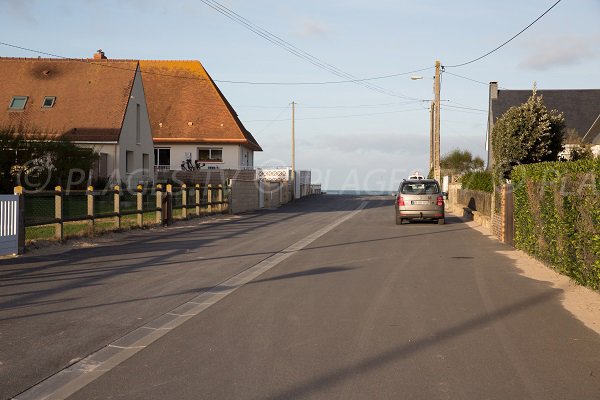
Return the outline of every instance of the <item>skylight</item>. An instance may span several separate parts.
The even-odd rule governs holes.
[[[54,96],[46,96],[44,99],[43,103],[42,108],[51,108],[53,107],[56,100],[56,97]]]
[[[27,96],[14,96],[10,104],[9,109],[12,110],[22,110],[24,109],[27,102],[28,98]]]

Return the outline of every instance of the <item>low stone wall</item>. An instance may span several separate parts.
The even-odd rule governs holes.
[[[491,210],[491,200],[492,194],[484,192],[465,190],[461,189],[461,184],[451,184],[449,187],[448,198],[446,202],[446,210],[473,221],[485,228],[491,231],[492,227]],[[475,207],[480,206],[479,210],[474,210],[469,207],[469,204]],[[485,209],[485,212],[480,211]]]
[[[258,181],[252,180],[247,180],[231,179],[231,207],[232,213],[239,213],[253,211],[259,209],[259,198]]]
[[[473,211],[476,211],[482,214],[482,215],[491,217],[492,213],[492,193],[490,193],[479,191],[461,189],[457,191],[457,203],[466,206]]]

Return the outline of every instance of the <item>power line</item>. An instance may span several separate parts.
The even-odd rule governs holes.
[[[273,44],[298,57],[314,65],[319,68],[327,71],[337,76],[348,79],[353,83],[382,94],[403,98],[410,98],[401,94],[397,94],[391,91],[370,83],[358,80],[357,77],[342,70],[314,56],[307,52],[302,50],[297,47],[265,29],[253,23],[247,19],[214,0],[200,0],[201,2],[230,19]]]
[[[233,84],[258,85],[324,85],[363,82],[378,80],[407,75],[432,69],[434,67],[428,67],[409,71],[379,76],[364,78],[350,79],[334,81],[293,82],[268,82],[246,81],[225,80],[213,79],[215,82]],[[25,47],[5,42],[0,42],[1,45],[29,52],[66,60],[77,61],[89,64],[98,65],[104,67],[133,71],[133,69],[109,65],[103,62],[95,62],[94,60],[86,59],[74,58]],[[201,77],[193,77],[176,75],[150,71],[143,71],[141,68],[140,73],[149,74],[182,79],[195,80],[208,80]],[[126,61],[128,60],[113,59],[109,61]]]
[[[421,107],[419,108],[407,109],[394,111],[373,113],[357,114],[343,115],[320,117],[294,118],[296,121],[305,120],[313,120],[332,119],[345,118],[356,117],[369,116],[400,113],[415,111],[429,110],[430,109]],[[291,121],[291,117],[286,119],[270,120],[248,120],[244,122],[276,122]]]
[[[445,65],[446,68],[452,68],[461,67],[473,63],[482,59],[493,53],[503,47],[509,43],[528,29],[549,12],[557,5],[563,0],[558,0],[548,9],[532,22],[519,32],[515,35],[497,47],[490,51],[476,58],[469,61],[458,64],[452,65]]]
[[[489,83],[477,80],[467,77],[456,74],[446,71],[443,73],[463,79],[473,82],[481,84],[487,86],[489,86]]]
[[[442,107],[442,110],[444,110],[448,112],[454,112],[472,114],[481,115],[485,114],[480,111],[473,111],[458,109],[451,109],[444,107]]]
[[[464,106],[455,106],[450,104],[446,104],[443,108],[449,108],[447,107],[458,109],[470,110],[483,112],[487,113],[489,111],[487,110],[472,107]]]
[[[435,67],[429,67],[405,72],[386,75],[366,78],[361,78],[333,81],[299,82],[271,82],[265,81],[261,82],[251,81],[218,80],[214,82],[234,84],[257,85],[291,85],[289,86],[298,85],[328,85],[332,84],[355,83],[365,82],[384,79],[401,76],[409,75],[415,73],[432,69]],[[400,96],[400,97],[410,99],[410,97],[404,97]]]
[[[456,77],[470,81],[487,86],[489,87],[489,83],[488,83],[464,76],[453,73],[446,71],[444,71],[444,73]],[[507,88],[499,86],[497,87],[504,90],[507,90]]]

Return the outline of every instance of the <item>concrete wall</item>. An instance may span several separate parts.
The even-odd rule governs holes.
[[[233,170],[229,169],[211,170],[203,170],[197,171],[180,171],[176,170],[172,171],[157,171],[156,176],[156,181],[159,183],[172,182],[180,184],[183,183],[190,185],[200,184],[202,185],[211,184],[215,185],[220,184],[226,185],[228,179],[247,180],[251,181],[255,180],[255,170]]]
[[[116,157],[118,161],[117,165],[119,173],[116,180],[120,180],[126,182],[127,186],[134,187],[141,181],[146,181],[153,178],[153,173],[154,157],[152,136],[145,97],[141,75],[138,69],[136,74],[125,116],[118,145]],[[133,151],[133,164],[130,169],[130,174],[126,170],[126,151]],[[149,171],[143,171],[143,154],[147,154],[149,159]],[[138,119],[137,112],[138,104],[140,109],[139,124],[140,136],[138,142],[137,133],[137,129]]]
[[[445,207],[446,211],[451,212],[465,218],[470,219],[491,231],[492,225],[492,220],[491,216],[475,210],[470,210],[468,202],[471,196],[465,196],[462,186],[459,182],[458,184],[449,184],[448,198],[445,202]],[[492,194],[489,194],[491,205],[491,198]]]
[[[233,213],[238,213],[252,211],[259,209],[259,192],[258,188],[259,182],[254,180],[241,180],[235,179],[230,182],[232,183],[231,190],[231,208]]]

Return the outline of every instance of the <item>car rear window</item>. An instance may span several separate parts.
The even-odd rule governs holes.
[[[438,185],[434,182],[418,182],[412,183],[404,183],[401,188],[401,194],[413,194],[417,195],[428,194],[439,194],[439,189]]]

